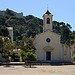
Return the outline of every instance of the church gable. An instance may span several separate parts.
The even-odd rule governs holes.
[[[38,34],[39,38],[41,36],[47,35],[45,36],[49,35],[48,36],[50,35],[54,37],[60,37],[60,35],[55,33],[56,32],[47,31],[45,32],[44,32],[40,34]]]
[[[60,36],[57,34],[53,32],[47,31],[48,32],[44,32],[38,35],[37,36],[39,45],[42,45],[43,48],[47,46],[51,46],[51,49],[53,46],[53,49],[55,45],[58,46],[59,46],[60,40]]]

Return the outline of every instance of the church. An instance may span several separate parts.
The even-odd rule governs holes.
[[[35,39],[34,42],[36,49],[37,61],[50,62],[71,62],[71,48],[63,44],[62,45],[60,41],[61,37],[60,39],[61,36],[60,35],[53,32],[52,19],[53,16],[49,11],[48,9],[45,14],[43,16],[43,32],[41,34],[37,34]]]

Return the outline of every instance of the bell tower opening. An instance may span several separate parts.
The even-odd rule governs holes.
[[[52,16],[53,16],[47,9],[47,11],[43,16],[43,32],[45,32],[49,30],[50,31],[52,31]]]
[[[50,18],[47,18],[47,24],[50,24]]]

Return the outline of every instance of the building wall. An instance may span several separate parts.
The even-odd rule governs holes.
[[[51,58],[53,59],[51,61],[59,62],[57,61],[64,62],[70,62],[71,60],[71,52],[70,47],[63,45],[60,43],[60,35],[57,35],[57,34],[53,32],[47,31],[48,32],[44,32],[36,36],[35,43],[36,48],[37,50],[36,49],[37,60],[42,61],[46,61],[46,50],[44,50],[44,46],[45,47],[49,46],[53,48],[53,50],[50,50],[52,54],[51,56],[53,56]],[[51,42],[49,43],[46,42],[46,39],[49,38],[51,39]]]
[[[70,46],[71,48],[71,59],[74,60],[73,57],[75,54],[75,43]]]
[[[65,61],[71,62],[71,48],[70,47],[63,44],[61,44],[61,59],[62,63],[63,61],[67,62]]]
[[[20,13],[16,13],[15,11],[15,15],[18,17],[23,17],[23,13],[22,12]]]
[[[52,32],[48,31],[43,33],[42,33],[38,35],[37,35],[36,39],[37,37],[36,42],[36,47],[38,44],[37,51],[37,59],[40,60],[45,60],[45,52],[46,52],[43,48],[47,46],[50,46],[55,49],[51,51],[53,54],[53,58],[52,56],[53,60],[59,60],[59,38],[60,36]],[[51,42],[49,43],[46,42],[46,39],[49,38],[51,39]]]
[[[0,11],[0,15],[5,15],[5,11]]]

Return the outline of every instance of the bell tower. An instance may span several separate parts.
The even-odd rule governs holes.
[[[52,31],[52,16],[53,16],[47,9],[47,11],[43,16],[43,32],[45,32],[49,30],[50,31]]]

